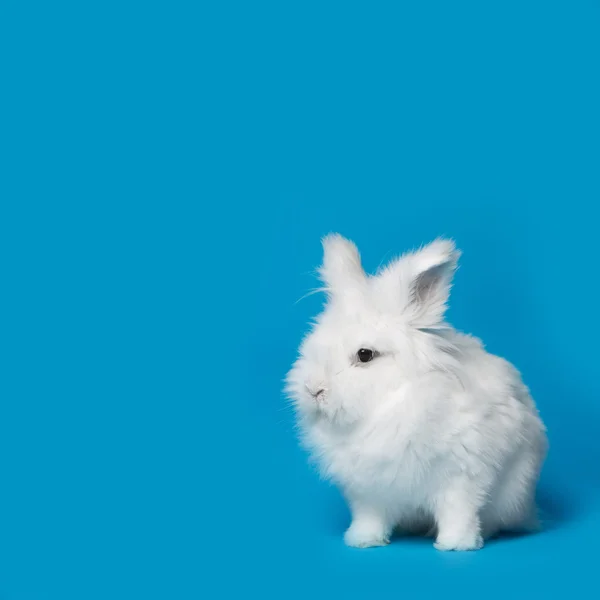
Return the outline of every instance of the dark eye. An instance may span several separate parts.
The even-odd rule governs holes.
[[[373,359],[374,355],[373,351],[369,349],[362,348],[357,351],[357,356],[360,362],[365,363],[369,362]]]

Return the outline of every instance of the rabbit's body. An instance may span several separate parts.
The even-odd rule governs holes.
[[[399,260],[375,278],[362,274],[356,250],[350,243],[336,236],[327,240],[323,272],[331,300],[302,346],[301,355],[288,377],[288,390],[295,403],[303,441],[317,459],[324,475],[338,483],[350,505],[354,521],[344,537],[349,545],[362,547],[386,544],[393,528],[437,535],[436,546],[441,549],[477,549],[485,538],[503,529],[535,527],[535,487],[546,450],[544,427],[517,370],[508,362],[486,352],[478,340],[455,332],[440,319],[457,256],[449,242],[440,242]],[[428,251],[434,260],[426,260]]]

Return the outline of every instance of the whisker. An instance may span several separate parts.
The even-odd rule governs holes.
[[[294,304],[297,304],[304,299],[308,297],[317,293],[326,291],[327,288],[321,287],[320,288],[316,288],[311,290],[296,301]]]
[[[376,270],[376,272],[379,272],[383,263],[385,259],[392,251],[393,250],[388,250],[383,256]]]

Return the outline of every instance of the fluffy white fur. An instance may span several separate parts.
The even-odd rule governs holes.
[[[317,460],[324,475],[340,487],[349,504],[353,520],[343,539],[348,545],[362,548],[387,544],[393,529],[435,536],[435,547],[441,550],[473,550],[481,548],[485,539],[500,531],[536,528],[535,488],[547,446],[545,430],[532,399],[517,370],[508,362],[485,351],[479,340],[456,331],[444,321],[444,312],[459,254],[451,241],[438,240],[418,251],[398,258],[374,276],[364,273],[356,245],[335,233],[323,239],[324,257],[320,273],[328,295],[328,302],[301,346],[299,356],[288,375],[286,390],[294,405],[303,442]],[[363,363],[358,358],[358,349],[373,350],[374,360]]]

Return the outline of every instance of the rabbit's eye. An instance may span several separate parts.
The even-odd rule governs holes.
[[[357,356],[360,362],[365,363],[370,362],[374,357],[374,352],[370,349],[360,348],[357,353]]]

